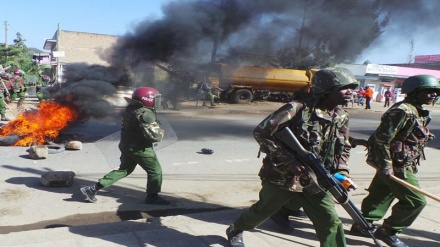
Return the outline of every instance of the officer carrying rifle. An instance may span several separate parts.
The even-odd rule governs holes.
[[[266,155],[259,173],[262,184],[262,188],[259,193],[260,199],[238,218],[226,231],[230,246],[237,247],[244,247],[243,232],[250,230],[261,224],[284,206],[288,204],[295,209],[302,207],[312,222],[321,246],[345,247],[346,243],[343,226],[335,209],[335,205],[328,187],[324,191],[317,186],[311,186],[313,178],[307,183],[301,179],[306,178],[308,173],[308,162],[299,158],[290,152],[279,138],[274,134],[288,127],[302,146],[319,160],[326,173],[332,175],[337,173],[347,176],[349,172],[348,161],[351,147],[348,124],[349,116],[347,112],[340,107],[351,98],[353,91],[358,85],[351,72],[343,68],[328,68],[317,71],[312,78],[312,91],[304,96],[286,104],[267,117],[254,129],[254,136],[260,147],[260,151]],[[341,195],[339,199],[343,199],[344,195]]]

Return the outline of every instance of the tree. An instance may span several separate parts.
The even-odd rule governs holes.
[[[17,32],[16,35],[17,37],[13,40],[14,44],[9,46],[6,48],[5,44],[0,44],[0,62],[4,67],[11,66],[10,72],[16,69],[20,69],[24,71],[28,75],[37,75],[39,71],[38,65],[32,60],[32,51],[26,46],[25,42],[26,40],[22,37],[21,33]]]

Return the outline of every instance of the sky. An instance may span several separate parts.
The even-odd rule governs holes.
[[[173,0],[129,0],[125,1],[117,0],[43,0],[21,1],[0,0],[1,6],[14,6],[7,9],[10,11],[2,11],[1,20],[0,43],[5,43],[5,22],[7,22],[7,43],[12,44],[17,32],[21,33],[27,46],[43,50],[45,39],[51,39],[59,26],[62,30],[113,35],[122,35],[132,32],[136,25],[146,20],[154,20],[163,18],[161,6]],[[367,60],[377,64],[407,63],[409,56],[440,54],[440,25],[417,25],[417,19],[410,19],[406,25],[389,25],[378,39],[356,59],[356,63],[362,63]],[[411,40],[414,40],[414,47],[411,53]]]
[[[60,24],[60,29],[64,30],[112,35],[122,35],[128,32],[138,23],[147,18],[152,18],[156,19],[161,17],[161,5],[170,0],[129,0],[125,1],[117,0],[45,0],[20,1],[0,0],[0,6],[10,6],[0,16],[1,24],[0,43],[5,43],[5,20],[8,24],[8,44],[12,44],[17,32],[20,32],[25,40],[25,44],[29,47],[34,47],[43,50],[45,39],[52,39]]]

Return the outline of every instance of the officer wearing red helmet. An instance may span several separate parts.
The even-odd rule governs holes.
[[[11,93],[11,100],[15,100],[18,96],[19,100],[17,102],[17,108],[21,110],[22,110],[25,98],[26,89],[25,85],[25,81],[23,77],[25,74],[24,70],[16,69],[15,68],[13,77],[11,79],[12,88]]]
[[[119,144],[119,148],[121,152],[119,169],[111,171],[103,177],[94,185],[82,187],[81,191],[89,201],[94,202],[97,200],[95,196],[98,191],[102,188],[110,186],[116,182],[132,173],[138,164],[147,172],[147,187],[146,189],[147,195],[144,201],[148,204],[167,205],[171,203],[158,195],[161,191],[162,179],[162,170],[153,147],[153,143],[161,141],[164,135],[164,130],[160,128],[159,122],[157,120],[156,111],[161,102],[161,95],[156,89],[149,87],[140,87],[134,91],[131,98],[125,98],[128,103],[122,118],[122,122],[121,139]]]

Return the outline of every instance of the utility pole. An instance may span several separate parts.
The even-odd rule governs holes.
[[[6,20],[5,23],[5,48],[8,48],[8,24]]]
[[[5,57],[5,61],[8,61],[8,24],[6,20],[5,22],[5,51],[4,49],[5,55],[4,53]]]
[[[410,52],[408,56],[408,64],[412,62],[413,58],[414,44],[414,39],[411,39],[410,42]]]

